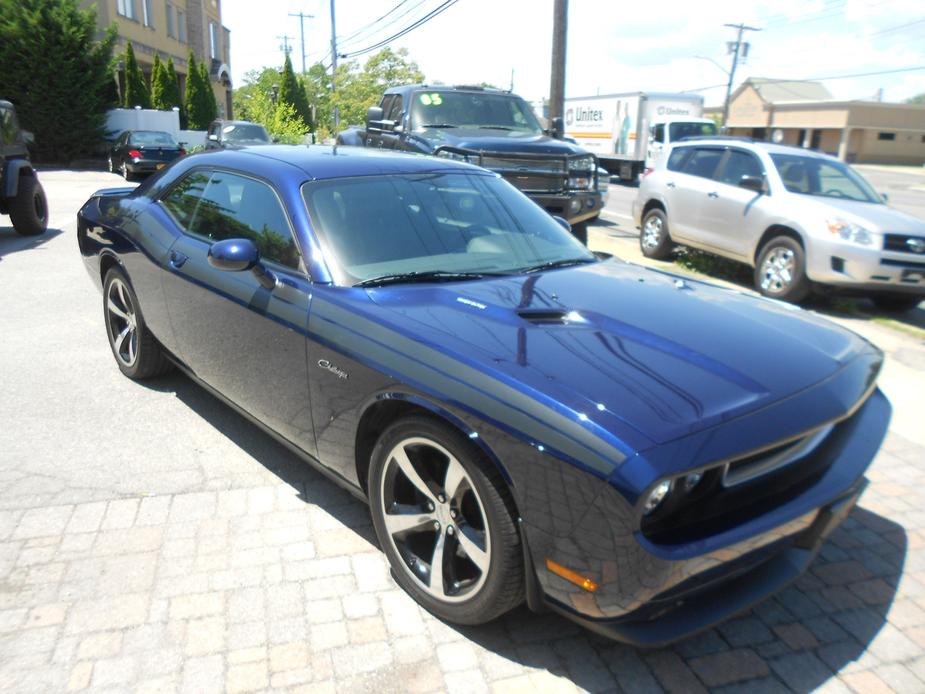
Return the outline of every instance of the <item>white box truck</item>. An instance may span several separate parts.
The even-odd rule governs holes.
[[[703,117],[703,98],[697,95],[678,93],[633,92],[629,93],[569,98],[565,99],[565,136],[573,138],[580,145],[597,156],[601,166],[613,176],[619,176],[622,180],[633,181],[647,168],[651,167],[658,156],[667,145],[684,137],[716,135],[717,131],[714,121]]]

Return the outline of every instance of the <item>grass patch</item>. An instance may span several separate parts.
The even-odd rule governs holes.
[[[747,286],[752,286],[753,272],[752,268],[745,264],[691,248],[683,247],[677,253],[675,260],[676,264],[689,270],[715,278]]]

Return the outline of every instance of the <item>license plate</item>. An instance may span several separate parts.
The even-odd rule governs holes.
[[[160,163],[156,164],[156,169],[159,170],[163,168],[164,168],[165,164],[163,163]]]

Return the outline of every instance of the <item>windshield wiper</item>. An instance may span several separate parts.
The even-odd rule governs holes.
[[[521,268],[518,272],[525,273],[530,273],[564,267],[593,263],[599,262],[596,258],[572,258],[568,259],[562,259],[550,261],[532,266]]]
[[[458,126],[453,124],[445,123],[436,123],[432,124],[426,124],[419,126],[422,128],[457,128]]]
[[[363,280],[352,286],[359,287],[381,286],[388,284],[430,282],[447,282],[465,280],[480,279],[486,277],[493,277],[506,276],[506,273],[492,272],[460,272],[439,270],[431,271],[414,271],[403,273],[387,274]]]
[[[478,128],[485,129],[491,129],[507,131],[512,131],[516,129],[511,127],[500,125],[482,125]]]

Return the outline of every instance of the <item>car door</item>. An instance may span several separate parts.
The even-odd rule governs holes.
[[[701,212],[710,192],[716,186],[713,177],[726,150],[721,146],[698,146],[674,149],[668,163],[665,180],[669,222],[672,238],[696,246],[702,243],[702,230]],[[677,152],[681,153],[673,165],[672,160]]]
[[[215,169],[196,169],[178,181],[160,201],[182,231],[171,248],[163,284],[168,311],[182,359],[197,376],[240,407],[314,456],[315,448],[309,401],[306,336],[312,291],[285,208],[273,187],[267,182],[244,173]],[[213,242],[231,238],[249,238],[257,245],[264,263],[280,279],[274,290],[265,289],[251,271],[229,272],[211,267],[207,254]]]
[[[766,179],[765,170],[757,156],[750,152],[737,148],[730,148],[716,175],[713,185],[701,207],[699,229],[700,239],[704,245],[722,254],[742,260],[751,261],[750,252],[759,236],[767,226],[767,208],[770,203],[766,194],[744,188],[738,185],[744,175]]]

